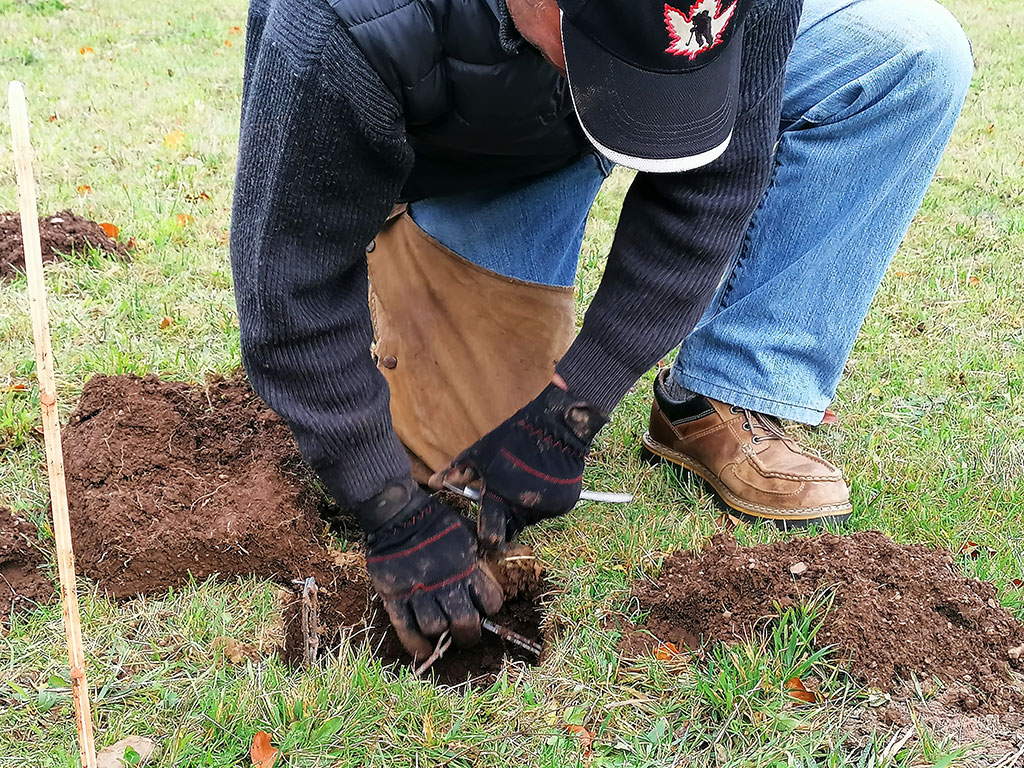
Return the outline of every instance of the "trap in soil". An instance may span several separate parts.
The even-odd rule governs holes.
[[[299,454],[289,429],[251,390],[242,376],[212,378],[203,386],[146,377],[97,375],[88,382],[63,434],[66,471],[78,570],[117,598],[150,593],[182,584],[190,577],[254,575],[286,585],[313,577],[317,585],[319,653],[335,651],[344,639],[367,645],[384,661],[409,662],[366,578],[360,554],[330,549],[323,520],[334,512]],[[465,651],[451,650],[430,670],[436,680],[453,683],[472,677],[487,682],[501,669],[506,658],[537,662],[516,646],[487,633],[480,645]],[[507,603],[495,621],[536,641],[542,640],[537,602],[546,587],[538,573],[531,581],[514,572]],[[301,662],[305,643],[301,627],[301,598],[284,605],[286,624],[284,659]]]

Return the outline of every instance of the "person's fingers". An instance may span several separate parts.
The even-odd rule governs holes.
[[[448,627],[448,621],[437,602],[433,593],[417,591],[408,599],[417,624],[422,634],[430,638],[438,638]]]
[[[446,482],[459,487],[464,487],[479,479],[479,474],[474,467],[468,464],[458,463],[460,459],[456,459],[451,465],[433,474],[428,481],[428,485],[434,490],[441,490]]]
[[[478,540],[485,548],[498,549],[506,545],[508,538],[507,524],[508,516],[508,507],[504,500],[499,497],[485,493],[481,505],[478,517],[477,532]]]
[[[469,592],[477,608],[486,615],[492,615],[501,609],[504,599],[503,590],[486,565],[482,562],[477,570],[471,575],[468,581]]]
[[[433,651],[434,645],[420,633],[413,613],[405,601],[393,601],[387,600],[383,603],[397,635],[402,644],[415,660],[423,660],[429,657]]]
[[[449,628],[452,638],[456,644],[463,647],[473,645],[479,641],[481,634],[481,617],[478,610],[474,605],[465,584],[458,584],[438,597],[442,608],[448,616]]]

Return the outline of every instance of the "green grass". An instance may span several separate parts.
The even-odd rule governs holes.
[[[546,609],[553,640],[551,657],[537,669],[513,668],[487,691],[441,690],[380,668],[374,660],[346,653],[307,672],[290,672],[272,657],[277,607],[274,585],[254,581],[192,584],[159,597],[116,603],[82,583],[84,631],[100,746],[136,732],[159,741],[159,766],[244,766],[253,732],[267,729],[288,766],[425,765],[774,766],[944,766],[992,761],[919,728],[882,730],[861,746],[845,744],[845,734],[865,695],[808,643],[821,609],[787,613],[764,643],[716,650],[703,662],[624,664],[615,653],[617,620],[629,615],[629,584],[656,571],[661,552],[700,545],[715,528],[716,513],[706,488],[637,460],[638,439],[647,419],[649,376],[629,395],[603,436],[587,482],[595,488],[636,490],[636,504],[610,508],[590,505],[532,535],[558,589]],[[83,253],[46,269],[61,402],[67,410],[91,374],[133,372],[196,380],[241,362],[226,246],[239,104],[244,3],[238,0],[161,5],[120,0],[0,0],[0,81],[24,80],[31,106],[41,212],[70,207],[82,215],[116,224],[139,243],[130,266]],[[844,467],[853,489],[857,529],[879,528],[899,540],[958,548],[968,538],[988,548],[978,559],[960,563],[967,573],[996,583],[1004,605],[1024,617],[1024,594],[1010,583],[1024,576],[1024,403],[1024,127],[1017,114],[1024,97],[1024,60],[1019,56],[1024,9],[1017,0],[950,3],[974,40],[978,73],[951,148],[872,308],[838,394],[839,426],[803,436]],[[0,765],[71,766],[77,763],[59,607],[50,605],[16,617],[0,644]],[[0,288],[0,503],[27,513],[50,539],[24,278]],[[604,189],[593,214],[582,261],[581,297],[593,295],[627,178],[620,174]],[[816,679],[829,696],[823,705],[793,707],[784,685],[793,674]],[[264,650],[264,661],[233,666],[210,646],[224,634]],[[0,209],[16,207],[11,155],[6,140],[0,150]],[[751,544],[781,537],[769,529],[743,528],[738,536]],[[591,756],[568,725],[583,725],[594,737]],[[182,229],[178,213],[193,217]]]

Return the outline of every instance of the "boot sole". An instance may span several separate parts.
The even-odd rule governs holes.
[[[659,443],[646,432],[642,437],[641,458],[651,464],[667,462],[677,468],[684,469],[696,475],[710,486],[732,520],[737,523],[767,521],[784,530],[821,526],[840,526],[847,522],[852,514],[852,504],[790,510],[774,509],[758,505],[753,506],[745,502],[729,489],[711,470],[701,463]]]

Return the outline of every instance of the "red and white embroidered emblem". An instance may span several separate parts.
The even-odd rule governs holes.
[[[721,0],[697,0],[689,9],[687,14],[667,4],[665,6],[665,22],[671,41],[666,51],[675,55],[684,56],[693,61],[698,55],[709,50],[722,42],[722,35],[734,14],[737,5],[735,1],[723,11],[721,7]]]

